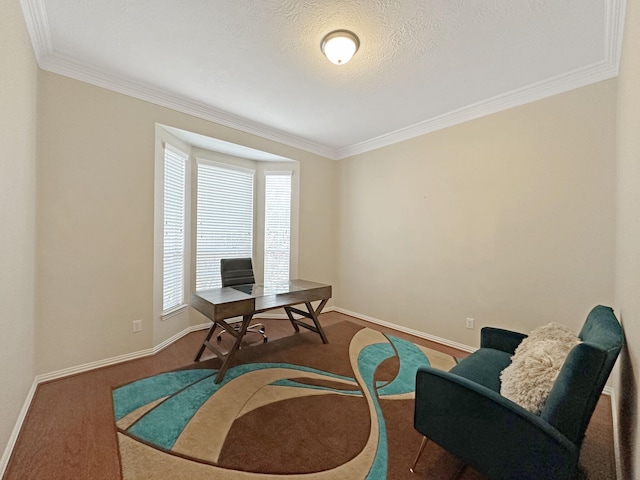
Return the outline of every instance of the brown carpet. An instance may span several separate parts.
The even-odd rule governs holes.
[[[296,335],[238,352],[236,367],[232,367],[221,384],[214,385],[213,374],[219,362],[215,359],[200,363],[197,367],[154,376],[114,389],[113,395],[123,479],[260,479],[391,479],[412,478],[409,469],[422,437],[413,429],[413,392],[416,368],[428,362],[436,368],[450,369],[454,362],[451,356],[344,321],[326,328],[330,344],[321,344],[316,334]],[[426,450],[420,465],[421,472],[431,472],[426,478],[448,478],[459,467],[458,463],[435,445]]]

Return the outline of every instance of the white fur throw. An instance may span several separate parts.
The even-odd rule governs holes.
[[[535,414],[540,413],[563,364],[570,350],[576,345],[580,343],[580,339],[568,328],[559,324],[551,323],[531,331],[530,335],[521,342],[512,358],[512,363],[501,372],[501,395],[509,399]]]

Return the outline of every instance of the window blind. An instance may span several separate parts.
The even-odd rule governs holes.
[[[163,302],[162,311],[166,312],[184,303],[185,259],[185,223],[186,155],[172,149],[167,145],[164,152],[164,200],[163,267]]]
[[[290,263],[291,223],[291,187],[292,181],[291,172],[281,172],[273,173],[267,172],[265,178],[265,215],[264,278],[265,284],[273,284],[289,281]]]
[[[251,257],[253,242],[253,172],[222,167],[198,161],[197,184],[196,290],[220,287],[220,259],[225,258]]]

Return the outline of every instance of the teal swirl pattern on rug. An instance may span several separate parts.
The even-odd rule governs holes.
[[[175,456],[182,470],[192,461],[195,470],[209,469],[212,478],[240,478],[335,479],[348,477],[375,480],[386,478],[388,455],[387,436],[381,400],[413,398],[417,367],[430,364],[428,358],[415,344],[392,336],[386,336],[372,329],[364,328],[354,335],[349,346],[349,354],[354,375],[350,377],[299,365],[284,363],[249,363],[230,368],[221,384],[215,384],[213,380],[217,370],[205,369],[186,370],[164,373],[130,383],[113,391],[114,417],[118,428],[124,478],[154,478],[134,473],[152,466],[152,459],[145,467],[133,460],[135,455],[123,446],[139,442],[138,449],[155,449],[154,455]],[[326,394],[363,397],[367,402],[371,423],[370,439],[361,453],[344,465],[321,472],[279,475],[231,470],[216,464],[226,433],[236,418],[271,401]],[[189,429],[207,404],[219,417],[216,422],[223,430],[195,443],[212,442],[205,454],[194,453],[179,444],[190,444],[183,438],[193,435]],[[397,375],[386,381],[376,381],[376,372],[382,363],[394,357],[398,359]],[[269,388],[269,395],[261,396],[261,390]],[[163,458],[163,464],[171,464],[172,458]],[[190,478],[208,478],[201,473]],[[274,397],[274,392],[282,391]]]

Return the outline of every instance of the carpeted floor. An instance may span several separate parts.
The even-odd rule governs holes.
[[[258,478],[255,474],[288,479],[405,478],[420,438],[413,428],[413,400],[416,369],[422,364],[447,369],[455,364],[451,356],[344,321],[329,328],[331,343],[323,345],[306,335],[297,335],[238,352],[239,365],[230,369],[219,386],[212,381],[218,360],[203,361],[197,369],[186,369],[153,376],[113,389],[114,409],[124,479],[203,478],[227,479]]]
[[[184,336],[157,354],[66,377],[38,385],[2,480],[121,480],[124,468],[118,439],[126,436],[142,450],[160,453],[150,462],[160,464],[153,479],[191,479],[190,471],[164,469],[162,457],[174,457],[181,462],[209,467],[209,463],[192,461],[150,446],[117,431],[114,419],[113,393],[118,388],[159,374],[177,370],[216,369],[220,363],[215,359],[194,363],[193,356],[201,344],[205,331],[197,331]],[[239,472],[277,467],[276,472],[299,471],[304,473],[287,475],[286,479],[318,477],[311,464],[325,464],[334,469],[351,460],[362,451],[370,433],[372,405],[367,397],[342,395],[338,409],[329,400],[337,393],[296,397],[295,414],[284,408],[286,403],[293,404],[294,400],[269,402],[234,419],[218,458],[238,479],[248,475]],[[245,363],[268,362],[297,364],[295,358],[304,358],[303,364],[326,373],[354,378],[349,352],[350,339],[364,326],[457,356],[465,356],[463,352],[335,312],[320,315],[331,344],[323,346],[317,334],[310,333],[293,334],[290,323],[280,320],[263,319],[271,340],[264,346],[259,335],[254,340],[260,344],[240,351],[238,359]],[[386,434],[388,479],[453,479],[461,465],[460,461],[431,441],[428,445],[413,475],[409,471],[422,437],[413,429],[412,400],[400,400],[378,395],[384,385],[377,382],[395,378],[398,367],[393,357],[375,364],[375,390]],[[580,462],[585,478],[603,480],[616,479],[611,404],[610,396],[603,395],[590,422],[582,448]],[[480,480],[485,478],[467,467],[458,480]],[[347,389],[349,385],[330,379],[325,386]],[[256,474],[250,477],[277,479],[284,473]],[[133,474],[127,469],[128,478],[151,478],[149,473]],[[363,478],[362,470],[344,478]],[[206,434],[202,444],[207,445],[212,434]],[[300,431],[311,433],[301,442]],[[327,462],[325,452],[332,452],[332,460]],[[451,361],[447,355],[439,354],[446,361]],[[232,340],[224,337],[223,346]],[[301,374],[294,381],[303,382]],[[224,478],[214,474],[208,478]],[[427,354],[432,360],[438,355]]]

